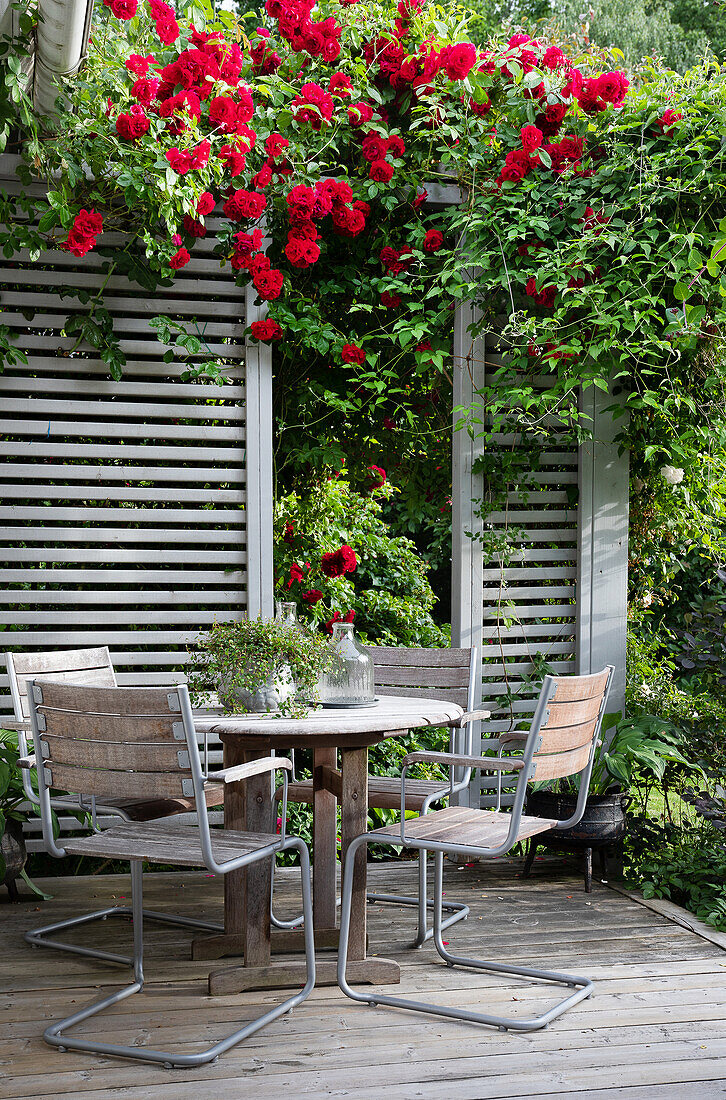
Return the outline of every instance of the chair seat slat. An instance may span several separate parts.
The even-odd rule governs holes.
[[[64,845],[66,851],[73,854],[177,864],[191,866],[204,866],[198,828],[193,825],[165,822],[148,822],[141,824],[131,822],[120,824],[102,832],[69,840]],[[270,845],[280,845],[279,835],[226,830],[212,833],[212,849],[216,860],[220,863],[233,859],[246,852],[258,851]]]

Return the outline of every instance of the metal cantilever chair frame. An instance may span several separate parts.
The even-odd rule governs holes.
[[[133,954],[129,961],[133,969],[133,982],[51,1026],[44,1031],[45,1042],[62,1050],[76,1050],[128,1058],[168,1066],[198,1066],[209,1062],[304,1001],[315,986],[315,958],[309,852],[303,840],[285,833],[287,806],[287,772],[291,766],[287,757],[265,758],[206,775],[201,765],[192,712],[186,687],[181,685],[172,689],[140,689],[156,700],[165,692],[170,715],[181,720],[173,725],[178,767],[191,773],[190,786],[199,806],[205,806],[205,812],[198,812],[196,826],[180,826],[198,834],[203,866],[213,873],[223,875],[266,859],[273,860],[278,851],[295,850],[299,853],[305,929],[306,982],[303,989],[203,1051],[189,1054],[95,1041],[67,1035],[69,1029],[142,990],[144,982],[143,961],[142,855],[116,856],[129,859],[132,885]],[[204,796],[205,784],[211,780],[222,784],[244,781],[248,776],[283,769],[283,818],[280,836],[244,854],[220,862],[215,858]],[[53,834],[49,783],[45,765],[38,769],[40,810],[44,837],[48,852],[62,858],[67,851],[56,844]],[[29,681],[32,729],[37,759],[44,760],[44,746],[41,736],[44,725],[38,710],[50,688],[60,686],[49,681]],[[87,840],[87,845],[96,840],[101,854],[104,840],[114,839],[114,834],[127,827],[143,841],[143,829],[168,825],[167,821],[116,826]],[[70,847],[83,848],[84,840],[68,841]],[[107,690],[109,694],[134,689],[114,688]],[[121,843],[129,846],[129,838],[121,835]],[[84,687],[73,685],[80,697]],[[94,717],[103,719],[111,716],[105,712]],[[91,710],[79,712],[94,716]],[[224,840],[225,833],[214,834]],[[186,752],[180,749],[185,742]]]
[[[401,817],[400,836],[392,833],[387,837],[379,830],[358,836],[348,848],[343,877],[341,924],[338,965],[338,983],[342,991],[352,999],[372,1005],[383,1005],[495,1026],[503,1030],[533,1031],[548,1026],[550,1022],[591,994],[594,985],[589,978],[558,972],[474,959],[450,953],[442,939],[443,858],[445,853],[453,851],[477,858],[494,859],[507,853],[517,843],[528,783],[536,778],[536,754],[542,741],[540,732],[548,718],[548,706],[556,695],[557,683],[556,677],[546,676],[521,757],[468,758],[468,762],[478,770],[518,774],[510,821],[504,840],[492,848],[454,840],[443,841],[407,835],[405,815]],[[450,966],[463,966],[486,971],[540,980],[572,988],[573,992],[547,1011],[531,1018],[511,1018],[354,989],[347,981],[346,972],[355,856],[359,849],[369,844],[384,842],[396,847],[418,848],[422,854],[431,850],[434,855],[434,944],[439,955]],[[557,822],[553,829],[561,831],[577,824],[584,813],[599,732],[614,670],[612,666],[606,666],[608,674],[595,725],[587,763],[581,771],[578,798],[574,813],[566,820]],[[405,779],[409,764],[434,757],[440,764],[445,754],[411,753],[403,761],[401,780],[401,805],[405,806]],[[448,766],[462,764],[466,758],[453,757]],[[489,811],[477,811],[484,815]]]
[[[116,963],[131,965],[132,957],[49,938],[57,933],[107,918],[133,918],[133,906],[111,906],[27,931],[23,936],[33,947],[42,947]],[[52,809],[66,812],[87,814],[93,831],[99,831],[98,815],[113,816],[125,821],[133,820],[119,805],[108,805],[102,798],[90,797],[86,803],[82,795],[49,795],[49,804]],[[41,800],[33,788],[31,776],[36,770],[36,755],[30,752],[25,730],[18,728],[17,733],[24,795],[40,814]],[[163,913],[148,909],[143,911],[145,919],[178,927],[211,932],[222,932],[224,927],[220,923]],[[14,711],[18,723],[25,721],[19,684],[19,676],[15,667],[15,654],[8,652],[5,656]],[[97,647],[97,651],[104,655],[104,665],[97,670],[108,675],[109,683],[101,686],[118,687],[108,647]],[[207,736],[205,732],[204,751],[204,765],[206,770],[208,760]],[[66,651],[71,655],[90,651]],[[54,679],[51,671],[44,679]],[[39,659],[48,654],[36,654]]]
[[[411,946],[420,947],[434,935],[433,928],[428,927],[428,909],[434,910],[434,901],[428,897],[426,852],[419,855],[419,888],[417,897],[369,892],[366,899],[370,904],[385,903],[417,908],[417,934]],[[451,725],[451,750],[458,750],[455,741],[458,733],[464,731],[463,744],[459,749],[469,757],[473,750],[473,723],[485,716],[481,710],[475,709],[475,703],[479,665],[477,647],[471,647],[469,661],[469,676],[467,694],[467,710],[459,721],[459,725]],[[443,779],[441,788],[426,797],[419,812],[419,817],[427,814],[434,803],[447,799],[468,788],[472,772],[472,766],[464,768],[458,779],[451,770],[447,786]],[[470,909],[463,903],[449,900],[443,904],[443,911],[449,915],[443,918],[442,930],[469,916]],[[271,884],[271,922],[276,928],[287,929],[299,927],[302,923],[302,916],[286,919],[278,918],[273,910],[274,872]],[[294,763],[294,749],[289,754]],[[371,648],[375,659],[376,647]],[[447,694],[444,687],[441,694]]]

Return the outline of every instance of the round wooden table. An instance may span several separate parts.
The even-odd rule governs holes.
[[[340,801],[342,858],[352,840],[366,830],[368,799],[368,747],[390,737],[401,737],[421,727],[447,726],[464,712],[460,706],[436,699],[384,696],[372,707],[357,709],[318,709],[301,719],[241,715],[196,717],[196,728],[217,734],[224,745],[225,768],[277,751],[300,747],[313,751],[313,887],[316,946],[337,947],[336,908],[336,801]],[[227,995],[247,989],[284,987],[305,982],[304,963],[271,963],[271,951],[290,952],[302,951],[302,931],[270,931],[270,865],[266,862],[225,876],[225,933],[195,940],[192,957],[199,959],[244,954],[244,964],[210,973],[210,993]],[[366,852],[361,850],[355,871],[349,954],[349,980],[382,984],[400,981],[400,968],[393,960],[366,956]],[[237,830],[275,832],[275,807],[268,774],[225,787],[225,827]],[[317,984],[336,984],[336,960],[319,961]]]

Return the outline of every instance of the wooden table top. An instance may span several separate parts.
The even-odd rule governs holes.
[[[388,736],[402,736],[414,728],[447,726],[464,714],[460,705],[440,700],[398,696],[383,696],[374,706],[360,709],[312,709],[306,718],[296,719],[287,717],[254,715],[246,713],[203,717],[195,715],[195,724],[198,730],[212,732],[224,740],[231,740],[261,747],[287,746],[360,745],[371,744]]]

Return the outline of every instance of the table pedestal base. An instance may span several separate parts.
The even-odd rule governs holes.
[[[208,982],[209,994],[213,996],[231,995],[251,990],[294,988],[306,984],[306,965],[301,962],[279,961],[265,966],[256,967],[234,966],[210,972]],[[349,960],[347,968],[348,981],[352,984],[388,985],[400,983],[400,965],[393,960],[379,957],[369,957],[363,960]],[[337,986],[337,959],[316,960],[316,986]]]
[[[244,935],[225,932],[211,935],[194,937],[191,947],[191,957],[194,961],[219,959],[227,956],[244,955]],[[282,954],[304,953],[304,934],[302,930],[274,930],[271,935],[271,952]],[[338,949],[339,931],[336,927],[327,929],[316,929],[314,935],[316,950]]]

